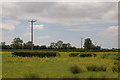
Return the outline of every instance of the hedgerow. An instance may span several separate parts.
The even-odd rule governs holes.
[[[90,53],[70,53],[69,56],[72,57],[78,57],[76,56],[83,57],[96,57],[97,55],[98,54]]]
[[[79,55],[79,53],[70,53],[69,56],[71,57],[75,57]]]
[[[11,54],[15,56],[28,57],[33,57],[31,56],[40,57],[54,57],[59,56],[61,55],[57,52],[14,52]]]

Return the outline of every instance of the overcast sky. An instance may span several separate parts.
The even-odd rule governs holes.
[[[30,24],[27,20],[37,20],[37,21],[34,25],[34,43],[36,44],[49,46],[51,42],[57,42],[58,40],[62,40],[63,42],[68,43],[68,42],[72,44],[72,46],[80,47],[80,38],[91,38],[93,42],[98,44],[96,45],[100,45],[104,48],[117,48],[118,46],[118,18],[118,3],[116,2],[68,2],[4,2],[6,3],[2,3],[2,15],[0,12],[0,17],[2,17],[2,20],[0,20],[0,24],[2,24],[2,26],[0,26],[0,28],[2,31],[2,37],[3,35],[2,41],[4,41],[8,44],[10,44],[14,37],[19,37],[25,41],[23,42],[26,42],[30,40]]]

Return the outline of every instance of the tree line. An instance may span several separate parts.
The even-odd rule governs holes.
[[[59,40],[60,41],[50,43],[50,46],[42,45],[40,45],[42,46],[33,44],[31,43],[33,42],[29,41],[25,43],[24,43],[22,39],[18,38],[14,38],[10,45],[6,45],[6,42],[1,42],[0,45],[1,49],[31,49],[31,46],[33,46],[33,49],[39,49],[37,50],[42,49],[46,49],[57,50],[72,51],[107,51],[110,49],[101,49],[101,46],[95,45],[93,44],[91,39],[90,38],[86,38],[84,41],[84,46],[83,47],[85,48],[76,48],[75,46],[71,46],[71,44],[69,43],[64,43],[63,41]],[[115,51],[116,51],[116,49],[112,50]]]

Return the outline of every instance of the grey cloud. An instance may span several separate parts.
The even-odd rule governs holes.
[[[89,2],[71,3],[66,2],[64,3],[57,2],[59,3],[53,2],[22,2],[23,3],[19,2],[15,3],[4,3],[3,6],[3,13],[4,17],[8,18],[9,19],[13,18],[18,19],[37,19],[41,21],[42,22],[57,23],[71,25],[76,25],[86,23],[116,23],[117,19],[117,3],[109,2]]]

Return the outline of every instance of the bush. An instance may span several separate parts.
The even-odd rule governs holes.
[[[113,64],[118,66],[119,64],[119,62],[114,62]]]
[[[77,74],[81,72],[81,68],[79,68],[79,67],[75,65],[75,66],[70,67],[70,71],[74,74]]]
[[[116,56],[116,60],[120,60],[120,54],[117,54]]]
[[[92,57],[94,55],[90,54],[80,54],[80,57]]]
[[[26,57],[33,57],[31,56],[40,57],[53,57],[60,56],[60,54],[56,52],[16,52],[12,53],[13,56],[17,56]]]
[[[113,66],[112,69],[113,72],[120,72],[120,66]]]
[[[87,66],[87,70],[90,71],[106,71],[107,68],[102,66],[90,65],[92,66]]]
[[[101,57],[103,59],[107,58],[109,56],[106,54],[102,54]]]
[[[69,56],[72,57],[80,56],[81,57],[96,57],[97,55],[98,54],[90,53],[70,53]]]
[[[79,53],[70,53],[69,56],[71,57],[75,57],[79,55]]]
[[[80,57],[96,57],[98,55],[96,54],[90,53],[92,54],[80,54]]]

